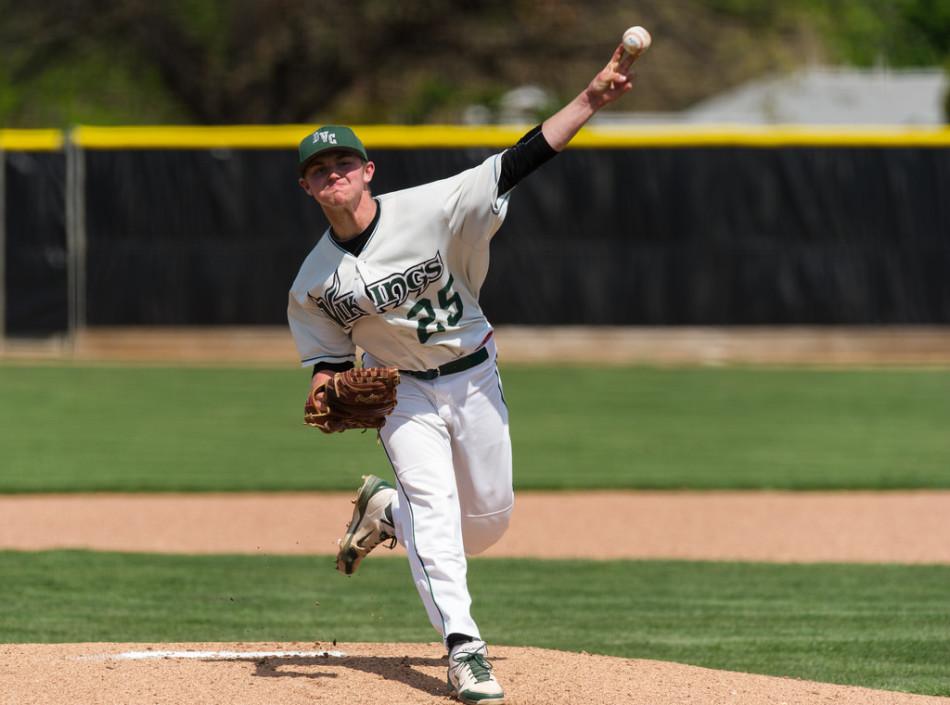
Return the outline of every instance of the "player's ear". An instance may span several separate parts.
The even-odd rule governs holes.
[[[367,161],[364,166],[363,173],[363,181],[366,186],[372,181],[373,176],[375,172],[375,164],[371,161]]]
[[[309,195],[312,195],[309,184],[306,179],[302,178],[298,178],[298,183],[303,190]]]

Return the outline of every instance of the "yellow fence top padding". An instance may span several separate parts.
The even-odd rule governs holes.
[[[63,148],[64,141],[63,133],[59,130],[52,129],[0,129],[0,150],[11,151],[57,151]]]
[[[858,147],[863,146],[898,147],[925,146],[950,146],[950,127],[862,126],[738,125],[698,125],[670,127],[644,127],[621,132],[616,136],[623,141],[622,146],[644,145],[649,146],[741,146],[757,147],[800,146]],[[602,129],[600,134],[606,137],[608,130]]]
[[[634,127],[592,126],[584,128],[572,141],[571,146],[582,148],[726,146],[767,147],[798,146],[858,147],[863,146],[896,147],[927,146],[950,147],[950,127],[852,126],[640,125]],[[312,125],[187,127],[186,126],[118,127],[79,126],[72,131],[72,140],[84,149],[243,148],[296,148],[300,140],[316,128]],[[354,125],[354,129],[368,148],[475,147],[505,147],[514,143],[531,126],[525,125],[485,126],[444,126]]]
[[[147,127],[97,127],[81,126],[74,129],[73,138],[79,146],[90,149],[152,148],[296,148],[301,140],[316,129],[317,125],[293,125],[259,126],[243,126],[191,127],[185,126]],[[518,139],[529,127],[404,126],[375,125],[371,126],[352,126],[368,148],[395,148],[485,146],[508,146]]]

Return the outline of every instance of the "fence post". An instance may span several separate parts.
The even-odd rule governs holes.
[[[75,346],[77,337],[86,327],[86,230],[85,207],[85,166],[84,153],[75,140],[76,129],[73,128],[66,133],[64,141],[66,168],[66,229],[67,251],[68,324],[67,337],[70,345]]]
[[[4,349],[6,341],[6,307],[7,287],[6,250],[6,185],[5,181],[6,173],[6,151],[0,144],[0,352]]]

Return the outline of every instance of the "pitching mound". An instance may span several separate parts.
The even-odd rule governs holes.
[[[446,661],[440,644],[335,644],[317,643],[159,644],[98,644],[0,645],[0,705],[116,705],[124,703],[230,705],[288,705],[389,703],[430,705],[451,703],[445,682]],[[579,654],[532,648],[492,647],[494,668],[507,689],[511,705],[548,705],[553,702],[586,705],[613,703],[656,705],[691,703],[710,705],[719,703],[761,705],[834,703],[838,705],[948,704],[950,699],[905,694],[714,670],[670,663]]]

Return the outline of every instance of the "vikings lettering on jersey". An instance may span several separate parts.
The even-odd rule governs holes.
[[[426,289],[431,283],[439,281],[442,276],[444,269],[441,253],[437,252],[433,258],[415,265],[400,274],[395,274],[367,285],[366,290],[373,302],[377,311],[381,312],[403,305],[410,294],[417,295]]]
[[[353,322],[368,314],[356,303],[354,294],[350,292],[340,295],[340,280],[338,272],[334,272],[332,285],[327,288],[324,297],[314,297],[308,292],[308,298],[315,302],[317,306],[341,326],[346,329],[350,328]]]

